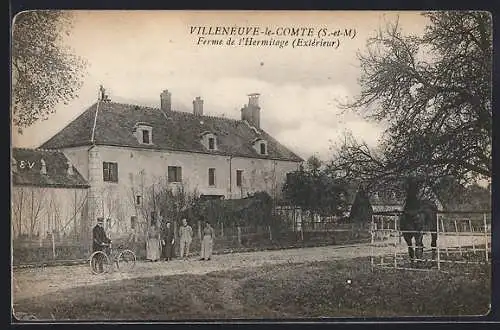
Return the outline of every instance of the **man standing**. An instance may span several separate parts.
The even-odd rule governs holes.
[[[180,241],[180,257],[186,259],[189,255],[189,250],[192,239],[193,231],[191,226],[187,224],[187,219],[183,218],[182,221],[182,226],[181,226],[179,231]]]
[[[174,246],[175,240],[174,235],[174,231],[171,225],[170,221],[167,221],[163,230],[162,235],[162,247],[163,245],[162,253],[164,260],[168,261],[172,259],[174,254]]]
[[[101,217],[97,219],[97,223],[93,230],[93,252],[99,251],[103,251],[112,242],[107,236],[104,229],[104,219]],[[99,272],[103,272],[103,258],[97,258],[97,265]]]

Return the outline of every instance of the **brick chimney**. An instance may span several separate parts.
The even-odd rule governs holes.
[[[172,110],[171,103],[171,94],[168,90],[164,90],[160,95],[161,105],[161,110],[166,111],[170,111]]]
[[[41,165],[41,169],[40,172],[42,175],[46,175],[47,174],[46,163],[43,158],[40,161]]]
[[[193,102],[193,111],[194,115],[197,115],[202,116],[203,114],[203,105],[204,101],[198,95]]]
[[[17,163],[16,159],[14,158],[12,158],[11,164],[11,168],[12,172],[16,173],[18,172]]]
[[[68,176],[72,176],[74,174],[73,169],[72,163],[68,160],[67,163],[67,174]]]
[[[256,93],[248,94],[249,98],[248,104],[244,106],[241,110],[241,120],[245,120],[251,125],[257,128],[260,128],[260,113],[259,98],[260,94]]]

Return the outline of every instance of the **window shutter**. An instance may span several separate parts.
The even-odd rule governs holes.
[[[111,181],[118,182],[118,163],[112,163],[113,165],[113,180]]]
[[[209,184],[210,186],[214,186],[215,184],[215,168],[209,168]]]
[[[243,171],[241,170],[237,170],[236,173],[236,183],[238,187],[242,186],[242,175]]]
[[[170,166],[168,166],[168,174],[167,172],[168,180],[169,182],[173,182],[173,168]]]
[[[103,163],[103,181],[109,181],[108,170],[108,163],[104,162]]]

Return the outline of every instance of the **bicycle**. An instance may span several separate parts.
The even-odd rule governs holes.
[[[91,270],[93,274],[101,274],[105,272],[109,272],[114,264],[118,270],[130,270],[134,268],[136,263],[136,254],[131,250],[121,247],[115,250],[113,250],[110,242],[106,247],[107,253],[104,251],[96,251],[92,253],[89,259],[89,263]],[[100,267],[99,259],[101,259],[102,267]]]

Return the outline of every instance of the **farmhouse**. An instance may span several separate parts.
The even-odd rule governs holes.
[[[11,194],[12,210],[11,225],[14,240],[42,240],[55,233],[63,236],[72,237],[87,232],[81,228],[85,228],[89,225],[85,222],[86,216],[86,200],[89,186],[87,182],[66,156],[60,151],[51,151],[47,150],[14,148],[12,152],[11,162],[12,176],[12,189]]]
[[[147,218],[140,209],[147,203],[147,190],[163,180],[174,190],[179,187],[206,197],[231,199],[244,197],[259,191],[265,191],[274,197],[279,197],[287,173],[296,170],[303,160],[260,128],[260,107],[258,102],[259,94],[250,94],[248,103],[241,110],[241,120],[236,120],[206,115],[203,108],[203,101],[199,96],[193,100],[193,113],[172,110],[172,95],[167,89],[160,94],[160,108],[155,108],[112,102],[101,87],[100,99],[58,133],[43,144],[42,149],[61,150],[89,183],[89,219],[103,217],[109,221],[108,227],[115,233],[126,233],[135,228],[137,223],[144,223]]]
[[[368,195],[369,200],[374,212],[385,212],[402,211],[405,203],[405,193],[403,188],[397,184],[389,185],[385,188],[380,188],[370,192]],[[424,186],[421,198],[432,200],[440,211],[444,210],[444,207],[440,199],[430,190],[428,186]],[[349,188],[349,200],[348,204],[350,209],[356,196],[357,189],[354,185]]]

